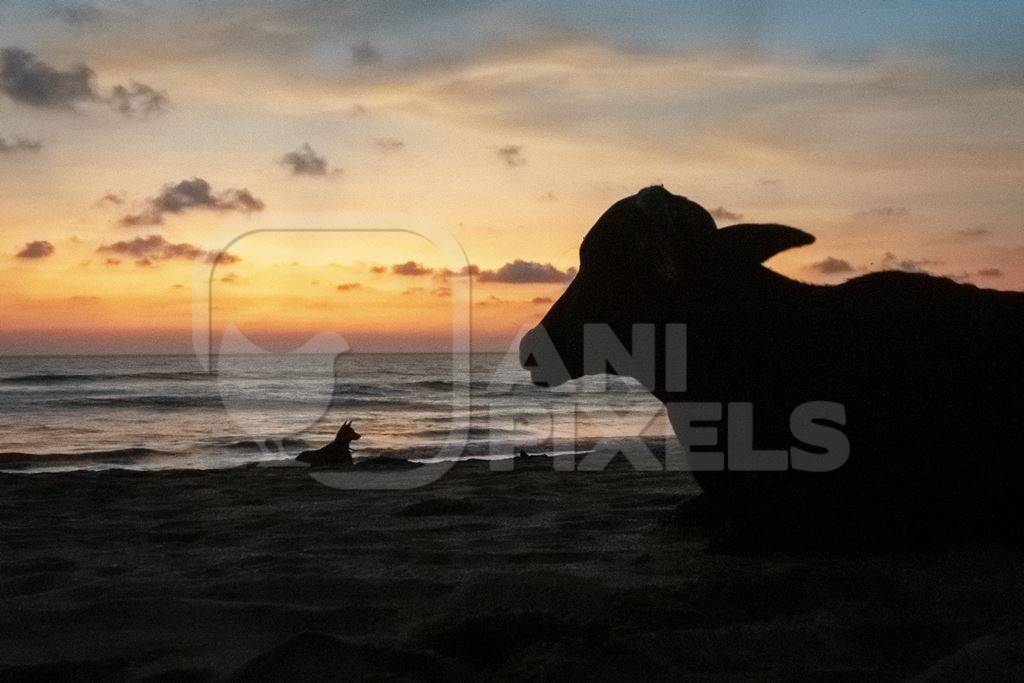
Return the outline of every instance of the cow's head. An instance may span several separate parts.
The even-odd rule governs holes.
[[[574,280],[538,325],[525,336],[520,345],[521,361],[537,384],[555,386],[585,374],[583,345],[585,325],[605,325],[628,348],[634,324],[686,323],[687,311],[711,304],[721,283],[740,280],[765,269],[759,264],[783,250],[812,243],[814,237],[796,228],[772,224],[747,224],[718,229],[712,216],[700,205],[655,185],[615,203],[602,215],[585,238],[580,248],[580,269]]]

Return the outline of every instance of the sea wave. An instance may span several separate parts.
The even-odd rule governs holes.
[[[131,373],[89,373],[55,374],[41,373],[22,375],[0,378],[0,384],[56,384],[79,383],[136,381],[174,381],[209,380],[217,376],[206,372],[187,371],[181,372],[153,372]]]
[[[184,396],[166,395],[156,395],[130,396],[110,397],[79,397],[70,399],[62,398],[47,399],[47,401],[62,408],[120,407],[131,408],[146,408],[166,410],[189,408],[223,408],[223,399],[218,395],[188,395]]]
[[[437,409],[439,404],[419,401],[408,401],[396,398],[389,398],[385,396],[378,398],[357,398],[335,395],[331,402],[332,407],[346,408],[369,407],[387,410],[404,410],[408,411],[419,410],[433,411]]]
[[[406,383],[405,386],[410,387],[414,387],[446,392],[452,391],[456,387],[465,389],[467,385],[464,381],[456,383],[449,380],[419,380]],[[484,383],[476,382],[472,382],[470,385],[471,388],[473,385],[482,386]]]
[[[224,448],[235,451],[254,452],[276,451],[279,447],[288,448],[301,448],[309,445],[305,439],[287,437],[280,440],[267,439],[263,441],[249,440],[237,441],[224,445]]]
[[[83,468],[102,465],[137,465],[149,460],[174,456],[177,454],[148,448],[137,447],[111,450],[73,453],[66,452],[58,453],[32,453],[10,452],[0,453],[0,468],[11,470],[65,464]]]
[[[518,434],[517,430],[511,430],[499,428],[483,427],[471,427],[464,432],[467,439],[474,440],[492,438],[496,436],[506,436]],[[454,433],[460,435],[460,431],[456,428],[451,429],[425,429],[411,432],[410,436],[422,438],[445,438],[450,436]]]
[[[216,393],[190,394],[157,394],[135,395],[123,391],[111,396],[54,393],[43,396],[23,397],[17,405],[6,406],[9,411],[29,412],[41,409],[68,410],[105,408],[116,409],[167,411],[195,409],[213,409],[223,411],[227,406],[236,409],[276,409],[289,410],[305,405],[354,409],[367,408],[388,412],[397,411],[436,411],[439,405],[447,405],[442,398],[433,403],[428,400],[409,400],[384,394],[377,396],[326,395],[306,394],[296,390],[292,395],[265,396],[253,390],[249,392],[220,394]]]

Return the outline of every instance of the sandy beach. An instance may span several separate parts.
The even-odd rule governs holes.
[[[303,469],[251,467],[224,471],[109,472],[0,476],[0,598],[0,680],[44,677],[72,679],[308,679],[317,677],[427,680],[587,678],[606,679],[806,679],[827,676],[853,680],[968,675],[973,671],[1019,673],[1023,649],[1016,634],[1024,608],[1019,549],[993,544],[966,545],[923,554],[733,555],[707,552],[714,525],[676,518],[677,505],[698,492],[687,473],[638,472],[617,459],[604,473],[553,472],[549,460],[533,458],[509,472],[492,472],[484,461],[460,463],[441,482],[413,491],[346,492],[319,485]]]

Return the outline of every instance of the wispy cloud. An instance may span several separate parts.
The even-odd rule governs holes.
[[[966,240],[972,240],[981,239],[990,235],[992,230],[987,226],[976,226],[978,227],[958,230],[954,233],[956,237]]]
[[[37,152],[41,150],[43,145],[42,141],[22,138],[16,138],[10,141],[0,136],[0,154],[7,154],[19,152]]]
[[[699,154],[703,162],[776,159],[816,168],[823,163],[875,168],[885,164],[908,167],[949,163],[976,164],[982,159],[1001,167],[1021,160],[1017,147],[992,143],[1006,126],[1005,100],[1021,96],[1021,79],[1004,74],[983,79],[938,54],[881,54],[859,59],[838,59],[795,54],[755,55],[749,51],[631,50],[569,35],[534,37],[440,59],[406,62],[332,81],[336,94],[366,100],[378,99],[407,111],[429,112],[460,123],[470,120],[505,132],[525,130],[551,136],[606,140],[670,157],[676,153]],[[853,134],[844,123],[852,119],[866,122]],[[684,120],[688,134],[678,134]],[[778,179],[763,174],[769,185]]]
[[[123,194],[108,192],[99,198],[96,203],[97,206],[103,206],[107,205],[116,206],[122,206],[126,201]]]
[[[856,212],[853,217],[856,219],[865,219],[888,220],[904,218],[910,213],[906,207],[900,206],[882,206]]]
[[[884,256],[882,262],[882,268],[891,269],[914,273],[926,273],[930,272],[924,267],[941,265],[940,262],[925,258],[918,259],[899,257],[888,251]]]
[[[500,305],[506,305],[512,303],[508,301],[494,295],[490,295],[487,299],[475,302],[475,306],[484,307]]]
[[[404,149],[405,145],[404,141],[391,137],[386,137],[382,138],[376,138],[375,143],[376,147],[381,151],[386,153],[391,152],[396,152]]]
[[[743,219],[743,214],[731,211],[720,205],[708,212],[718,221],[735,221]]]
[[[509,144],[498,148],[497,153],[500,158],[510,167],[518,167],[526,164],[526,160],[522,152],[522,146]]]

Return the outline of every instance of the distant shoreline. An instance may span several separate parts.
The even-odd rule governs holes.
[[[250,357],[273,356],[294,356],[298,355],[311,357],[352,356],[411,356],[415,355],[430,356],[449,356],[458,355],[481,356],[492,356],[505,355],[508,351],[473,351],[463,354],[458,352],[444,351],[349,351],[341,353],[293,352],[295,351],[273,352],[267,352],[258,353],[216,353],[210,354],[216,357]],[[129,353],[107,354],[7,354],[0,352],[0,358],[11,359],[38,359],[55,358],[66,359],[83,358],[96,359],[119,358],[176,358],[199,357],[206,354],[186,353]]]

